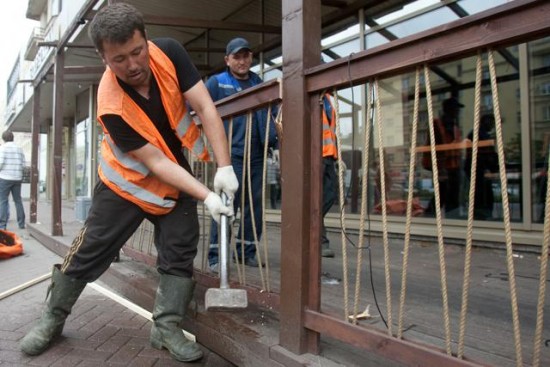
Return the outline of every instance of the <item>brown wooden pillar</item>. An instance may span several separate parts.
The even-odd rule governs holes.
[[[308,304],[311,290],[309,252],[310,246],[318,246],[318,235],[310,235],[319,230],[319,220],[311,214],[319,209],[319,200],[311,200],[312,191],[319,195],[320,176],[312,180],[312,155],[316,155],[320,162],[320,143],[312,144],[311,107],[305,84],[304,70],[309,67],[318,65],[320,61],[321,6],[319,0],[283,0],[282,4],[283,34],[282,38],[283,70],[283,92],[284,144],[281,150],[282,184],[281,292],[280,317],[280,345],[295,354],[301,354],[312,348],[316,349],[318,335],[304,328],[304,311]],[[313,131],[320,131],[317,126]]]
[[[54,67],[53,104],[53,160],[51,176],[53,177],[52,198],[52,223],[51,234],[54,236],[62,236],[63,234],[61,211],[62,165],[62,148],[63,126],[63,115],[64,105],[63,101],[64,93],[63,81],[64,71],[64,54],[59,49],[56,55]]]
[[[37,211],[38,189],[38,159],[40,131],[40,107],[41,83],[40,83],[34,87],[33,98],[33,109],[31,131],[31,171],[30,194],[30,223],[37,223]]]

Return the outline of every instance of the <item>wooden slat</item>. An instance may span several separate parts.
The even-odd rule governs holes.
[[[305,326],[324,335],[338,339],[351,345],[371,351],[381,356],[404,364],[408,366],[424,366],[469,367],[482,366],[483,364],[466,360],[462,360],[452,356],[447,355],[445,351],[426,345],[389,336],[387,334],[367,326],[357,326],[340,320],[332,316],[318,313],[310,310],[305,310]]]
[[[216,102],[216,106],[219,113],[222,118],[226,118],[262,108],[263,108],[271,103],[280,101],[282,97],[281,93],[280,80],[275,79],[247,89],[235,94],[220,100]]]

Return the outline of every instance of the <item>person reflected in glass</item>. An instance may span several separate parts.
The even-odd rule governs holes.
[[[492,175],[498,171],[498,157],[494,149],[494,145],[482,146],[478,148],[476,173],[475,192],[474,215],[474,219],[479,220],[486,220],[492,218],[494,198],[492,183]],[[491,114],[487,114],[480,117],[479,132],[479,143],[493,139],[492,134],[495,124],[495,117]],[[464,167],[465,175],[469,180],[471,171],[472,159],[472,149],[467,149],[466,157]],[[467,139],[473,142],[473,130],[468,133]]]
[[[456,149],[437,150],[438,176],[440,196],[440,206],[444,209],[446,218],[454,218],[458,217],[460,184],[460,167],[461,151]],[[462,141],[458,120],[460,109],[464,107],[454,96],[443,101],[442,107],[443,112],[440,118],[434,119],[434,132],[436,145],[449,144]],[[430,201],[425,211],[426,215],[431,216],[435,215],[435,191],[434,196]],[[423,166],[425,169],[432,170],[430,152],[426,152],[423,157]]]

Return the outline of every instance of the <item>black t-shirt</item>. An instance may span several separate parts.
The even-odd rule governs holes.
[[[123,89],[149,117],[156,127],[179,164],[191,173],[189,164],[183,155],[181,142],[172,129],[162,102],[159,88],[156,80],[153,76],[151,83],[149,99],[143,97],[130,86],[117,78],[120,85]],[[178,82],[182,93],[188,90],[202,79],[183,46],[174,39],[166,38],[159,38],[151,41],[156,45],[166,54],[175,66]],[[118,115],[109,114],[101,116],[106,129],[119,149],[126,153],[141,148],[149,142],[139,134]]]

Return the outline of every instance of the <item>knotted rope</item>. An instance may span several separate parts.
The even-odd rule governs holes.
[[[451,337],[449,311],[448,300],[445,254],[441,216],[440,197],[439,176],[435,144],[434,121],[432,99],[429,67],[425,64],[424,72],[426,87],[426,93],[428,108],[428,120],[430,140],[430,145],[433,179],[436,217],[436,221],[438,244],[441,283],[443,311],[444,325],[445,333],[446,351],[448,355],[452,355],[451,344]]]
[[[410,236],[412,217],[412,205],[414,192],[416,156],[417,135],[419,110],[420,90],[420,69],[418,66],[415,73],[415,82],[414,103],[413,120],[411,136],[410,156],[409,171],[408,190],[404,244],[403,255],[400,301],[398,319],[398,323],[397,338],[402,338],[405,301],[407,286],[407,280],[408,260],[410,248]]]
[[[520,328],[515,277],[515,272],[513,260],[513,247],[510,220],[510,213],[505,162],[504,149],[502,133],[502,124],[500,110],[494,58],[492,49],[488,49],[488,58],[494,109],[495,119],[495,129],[497,145],[498,158],[501,186],[503,213],[503,217],[505,236],[507,255],[507,267],[509,278],[513,322],[513,326],[517,366],[523,366],[522,358]]]

